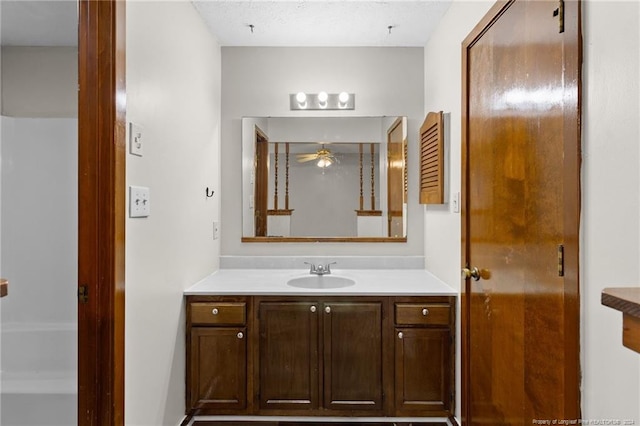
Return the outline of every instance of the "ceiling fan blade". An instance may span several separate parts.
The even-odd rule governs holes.
[[[306,162],[313,161],[317,159],[317,156],[315,155],[307,155],[309,156],[304,156],[298,157],[297,161],[303,163],[301,162]]]

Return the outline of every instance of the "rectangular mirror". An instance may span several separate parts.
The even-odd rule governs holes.
[[[246,117],[242,119],[243,203],[243,242],[406,242],[407,222],[406,117]]]

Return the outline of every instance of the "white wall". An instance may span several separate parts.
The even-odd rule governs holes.
[[[448,133],[450,143],[449,162],[445,170],[450,195],[461,190],[461,43],[494,3],[493,1],[467,1],[455,0],[425,47],[425,100],[424,113],[441,110],[450,114]],[[423,206],[424,215],[425,267],[455,289],[460,290],[460,241],[461,237],[460,214],[450,212],[450,204]],[[459,320],[457,326],[456,387],[456,416],[460,419],[461,405],[461,358],[460,325]],[[460,304],[457,305],[457,318],[460,318]]]
[[[287,255],[295,253],[301,255],[423,255],[423,216],[418,202],[417,173],[417,133],[423,118],[423,95],[424,75],[423,48],[250,48],[224,47],[222,51],[222,158],[222,179],[224,183],[221,230],[223,255]],[[309,111],[289,111],[289,94],[301,91],[316,93],[323,90],[334,93],[344,91],[356,93],[356,111],[312,111],[313,116],[408,116],[409,154],[409,197],[411,202],[408,213],[408,242],[389,244],[343,244],[241,243],[242,229],[242,199],[241,118],[249,116],[311,116]]]
[[[2,46],[2,115],[18,117],[51,117],[68,118],[77,117],[78,62],[77,57],[78,52],[76,47],[43,47],[21,46]]]
[[[77,318],[76,288],[77,264],[77,119],[6,118],[2,117],[2,144],[1,148],[2,168],[1,180],[2,184],[2,271],[10,280],[11,297],[3,299],[2,323],[5,327],[13,323],[61,323],[75,325]]]
[[[127,2],[127,120],[143,126],[144,157],[127,156],[127,184],[150,187],[151,213],[147,219],[126,219],[126,247],[125,422],[128,426],[177,425],[184,415],[185,336],[183,290],[217,269],[220,250],[218,240],[212,240],[213,220],[219,220],[220,200],[220,49],[189,1]],[[216,190],[213,198],[205,198],[205,187]]]
[[[640,157],[639,142],[640,92],[638,83],[640,44],[640,3],[623,1],[599,1],[589,0],[584,4],[583,131],[581,278],[582,301],[583,415],[589,419],[613,418],[635,420],[635,424],[640,424],[640,354],[623,347],[621,343],[622,314],[600,304],[601,290],[607,287],[640,285]]]
[[[639,3],[586,0],[583,4],[584,65],[583,70],[583,131],[581,283],[583,318],[582,325],[583,419],[631,419],[640,424],[640,355],[621,346],[621,314],[600,305],[601,289],[608,286],[638,286],[640,282],[639,262],[640,258],[640,218],[639,139],[638,119],[640,115],[638,87],[640,38],[639,29]],[[492,5],[491,1],[455,1],[425,48],[425,111],[441,109],[451,113],[451,142],[450,193],[459,192],[461,187],[461,86],[461,42]],[[447,205],[441,208],[429,206],[425,211],[425,247],[426,267],[454,288],[460,289],[460,215],[451,213]],[[460,385],[458,377],[458,415],[460,404]]]
[[[359,209],[359,154],[342,154],[340,158],[340,162],[324,169],[317,167],[314,162],[306,163],[300,163],[295,160],[291,161],[290,176],[296,177],[290,181],[290,208],[295,209],[291,217],[291,235],[307,237],[323,236],[330,237],[340,236],[353,237],[357,236],[357,220],[355,210]],[[284,185],[280,190],[279,203],[281,208],[284,201]],[[273,205],[273,198],[271,195],[269,201],[270,209]],[[270,180],[270,191],[273,187],[273,176]],[[369,203],[370,185],[366,200]],[[280,177],[279,186],[283,185],[283,178]],[[369,181],[367,169],[365,180]]]
[[[77,349],[75,342],[77,322],[77,125],[77,50],[73,48],[2,47],[0,58],[2,114],[0,121],[2,172],[2,219],[1,228],[2,274],[10,279],[9,296],[2,299],[2,332],[18,340],[16,345],[3,345],[3,382],[0,387],[11,388],[11,378],[30,377],[30,381],[20,383],[36,389],[43,384],[37,380],[38,376],[54,373],[59,380],[47,383],[59,387],[56,391],[71,392],[76,381]],[[29,414],[34,418],[45,414],[52,423],[70,420],[76,403],[74,394],[62,394],[52,405],[37,407]],[[24,415],[11,395],[3,394],[4,403],[0,423]]]

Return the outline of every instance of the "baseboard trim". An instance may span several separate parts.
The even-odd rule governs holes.
[[[300,417],[274,416],[194,416],[192,417],[186,416],[180,426],[300,426],[351,426],[459,426],[454,418],[436,417],[431,418],[427,417],[404,418],[396,417]]]

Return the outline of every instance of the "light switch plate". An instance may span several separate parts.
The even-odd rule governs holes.
[[[129,125],[129,140],[130,154],[138,156],[143,156],[143,130],[141,126],[132,122]]]
[[[455,192],[457,193],[452,194],[451,201],[452,209],[453,213],[460,213],[460,192]]]
[[[150,192],[148,187],[130,186],[129,189],[129,217],[133,218],[148,217],[150,214]]]

